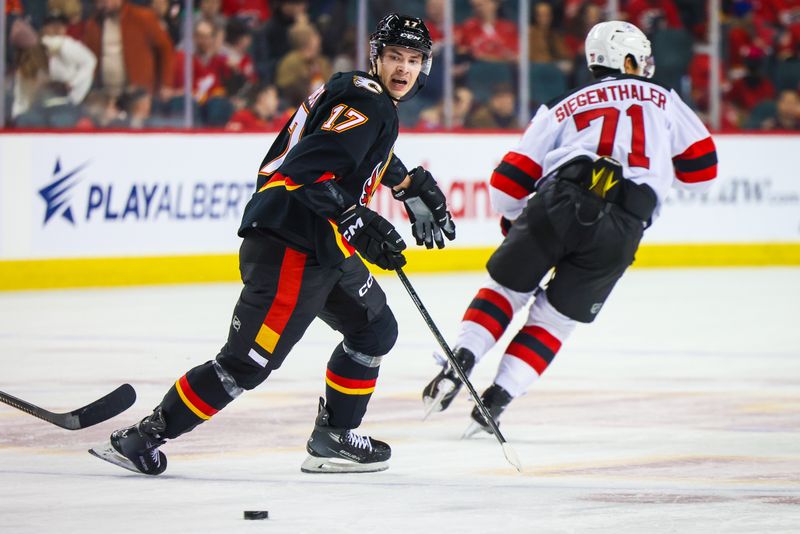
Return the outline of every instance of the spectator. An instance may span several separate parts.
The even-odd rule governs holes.
[[[796,0],[760,0],[755,2],[751,1],[743,3],[753,4],[756,14],[770,24],[776,26],[782,25],[785,26],[800,22],[800,3]]]
[[[660,29],[667,28],[681,28],[682,25],[678,10],[673,0],[629,0],[625,11],[627,20],[641,29],[646,35],[651,36]]]
[[[257,83],[257,78],[253,61],[249,51],[252,41],[252,37],[245,22],[239,19],[230,19],[225,29],[225,41],[219,53],[226,59],[227,72],[224,79],[225,90],[228,95],[233,95]]]
[[[584,57],[584,45],[585,37],[593,26],[598,23],[603,21],[603,12],[601,7],[591,0],[585,0],[578,5],[574,16],[569,18],[567,24],[567,30],[565,36],[565,43],[572,58],[580,57]]]
[[[152,98],[149,92],[141,88],[130,88],[117,99],[117,107],[120,111],[118,117],[108,125],[112,128],[129,129],[141,129],[149,127],[150,123],[152,106]]]
[[[163,30],[168,34],[173,45],[174,46],[180,43],[182,37],[181,26],[181,4],[180,0],[151,0],[150,7],[155,13]]]
[[[225,90],[223,84],[228,72],[227,62],[226,58],[217,52],[214,27],[208,20],[202,19],[195,22],[194,33],[195,52],[192,59],[193,97],[198,103],[204,103],[209,97],[225,96]],[[184,65],[185,51],[179,51],[176,55],[174,77],[174,88],[176,94],[183,94],[185,78]]]
[[[753,55],[746,60],[746,67],[747,71],[745,76],[733,82],[730,89],[727,94],[728,101],[733,104],[740,110],[744,112],[749,112],[761,101],[775,98],[775,88],[771,81],[764,74],[765,58],[760,56],[754,48]]]
[[[592,82],[591,74],[586,63],[584,48],[585,37],[594,26],[604,20],[602,8],[593,1],[585,0],[577,8],[576,15],[568,19],[567,25],[568,29],[565,35],[565,44],[569,51],[573,66],[569,86],[575,88]]]
[[[280,130],[288,118],[287,113],[279,113],[279,101],[277,88],[273,85],[262,87],[255,92],[247,107],[236,112],[230,119],[225,128],[231,131],[254,130]]]
[[[690,94],[693,107],[705,124],[710,124],[710,59],[708,54],[696,54],[690,63],[688,72],[691,88]],[[739,130],[742,119],[740,111],[726,99],[722,99],[720,110],[720,129],[725,130]],[[721,87],[725,86],[725,74],[720,71],[718,83]]]
[[[321,38],[316,29],[310,25],[297,25],[290,31],[289,36],[293,49],[279,62],[276,75],[276,84],[281,92],[292,105],[297,105],[315,89],[332,75],[332,70],[329,62],[321,53]]]
[[[761,129],[768,130],[800,131],[800,93],[796,90],[787,89],[782,91],[778,96],[776,106],[775,115],[766,119],[761,125]]]
[[[45,18],[42,30],[43,34],[41,40],[46,50],[48,58],[49,80],[64,83],[69,92],[68,97],[68,102],[76,106],[81,104],[91,88],[97,60],[93,53],[82,43],[67,35],[69,20],[67,16],[58,12],[50,12]]]
[[[465,126],[468,128],[491,129],[518,129],[520,126],[515,113],[516,103],[516,95],[510,84],[504,83],[495,86],[492,90],[488,103],[479,107],[473,111],[467,116]]]
[[[22,0],[7,0],[5,6],[5,11],[6,15],[11,15],[18,16],[22,15],[23,11],[23,7],[21,1]]]
[[[798,60],[800,57],[800,2],[798,2],[798,13],[795,21],[779,28],[775,41],[776,52],[775,53],[777,59],[781,61],[792,60]]]
[[[745,74],[747,58],[757,55],[764,56],[771,56],[773,52],[773,43],[776,38],[776,30],[762,18],[754,13],[750,2],[735,2],[728,37],[728,70],[732,78],[737,78]]]
[[[356,30],[353,26],[349,26],[340,33],[335,53],[333,55],[332,72],[345,72],[358,69],[355,62],[356,50]],[[323,41],[323,51],[324,49],[324,39]]]
[[[17,48],[16,70],[14,80],[14,92],[11,115],[15,118],[35,107],[51,107],[56,105],[77,106],[82,102],[90,88],[96,60],[93,54],[82,44],[66,35],[67,21],[66,17],[59,13],[50,13],[45,16],[41,40],[31,27],[21,23],[17,25],[10,43]]]
[[[322,36],[322,54],[332,61],[334,65],[338,64],[342,68],[334,68],[334,72],[342,72],[356,69],[355,58],[356,26],[352,23],[350,13],[351,2],[344,0],[319,0],[309,5],[309,18]],[[370,2],[369,9],[374,13],[376,3]]]
[[[567,72],[571,71],[571,59],[561,31],[553,27],[553,14],[551,5],[546,2],[537,2],[534,7],[534,21],[529,30],[529,60],[533,62],[545,63],[556,62],[563,71]]]
[[[707,2],[699,2],[696,0],[674,0],[680,16],[682,26],[690,32],[695,42],[708,43],[708,12],[709,10]]]
[[[96,16],[87,21],[84,42],[98,59],[96,78],[98,86],[105,88],[113,95],[120,95],[128,85],[142,87],[166,100],[171,95],[170,88],[173,80],[174,58],[173,46],[167,33],[162,29],[154,12],[149,8],[133,5],[124,0],[96,0],[97,11]]]
[[[500,5],[500,0],[471,0],[474,16],[468,19],[458,27],[456,41],[459,51],[470,55],[473,59],[483,61],[515,61],[518,55],[519,41],[516,23],[512,21],[500,18],[498,14]]]
[[[63,13],[67,19],[67,25],[66,34],[76,40],[82,41],[84,36],[86,22],[83,17],[83,5],[81,0],[48,0],[47,5],[47,11]]]
[[[222,0],[222,14],[229,19],[236,18],[245,21],[250,28],[254,28],[264,23],[269,19],[271,14],[270,9],[269,2],[265,0]]]
[[[120,112],[116,105],[116,99],[111,96],[108,92],[102,89],[93,89],[89,93],[84,101],[82,108],[83,116],[75,126],[80,129],[92,129],[109,127],[118,117]]]
[[[580,18],[579,13],[588,4],[594,5],[602,9],[606,7],[607,3],[607,0],[563,0],[563,9],[566,20],[575,20]]]
[[[459,87],[455,89],[453,108],[453,128],[457,129],[465,126],[466,118],[472,109],[474,100],[473,93],[466,87]],[[420,112],[419,121],[415,128],[431,130],[445,128],[444,105],[442,101],[428,108],[424,109]]]
[[[16,49],[14,67],[13,98],[10,117],[15,118],[26,112],[38,103],[43,88],[49,81],[48,59],[45,47],[39,42],[34,30],[28,26],[30,35],[27,28],[23,33],[22,26],[18,24],[16,34],[12,31],[11,42]]]
[[[444,26],[444,16],[445,0],[426,0],[425,7],[426,18],[425,23],[429,30],[433,43],[432,49],[434,57],[444,52]],[[434,61],[426,87],[426,92],[419,96],[423,100],[435,101],[443,92],[444,78],[444,61]],[[466,50],[457,48],[457,52],[452,71],[453,79],[463,83],[469,68],[470,57]]]
[[[254,51],[259,79],[264,83],[270,83],[274,79],[276,67],[281,58],[291,51],[289,32],[296,27],[309,26],[311,22],[308,14],[308,2],[304,0],[277,0],[271,18],[267,21],[262,30],[257,32],[254,37]]]
[[[433,52],[435,57],[437,51],[441,48],[441,42],[444,37],[444,32],[443,28],[444,20],[444,16],[445,0],[426,0],[425,5],[425,17],[424,21],[429,30],[430,36],[434,44]]]
[[[222,0],[199,0],[195,23],[199,20],[204,20],[210,23],[215,27],[225,27],[228,18],[222,11]]]

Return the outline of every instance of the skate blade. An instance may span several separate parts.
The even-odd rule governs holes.
[[[483,433],[491,435],[492,432],[473,420],[465,430],[460,439],[468,439],[478,434]]]
[[[425,412],[422,419],[424,421],[433,413],[443,411],[442,403],[445,397],[455,389],[455,385],[451,380],[443,379],[440,383],[435,397],[424,397],[423,400],[425,408]]]
[[[109,441],[105,444],[88,450],[90,454],[100,459],[138,474],[143,474],[130,460],[116,451]]]
[[[363,464],[343,459],[335,458],[326,458],[309,455],[301,466],[301,471],[305,473],[364,473],[384,471],[389,467],[387,462],[376,462]]]

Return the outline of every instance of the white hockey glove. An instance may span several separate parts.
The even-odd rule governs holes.
[[[442,235],[453,241],[455,237],[455,224],[447,208],[445,196],[430,173],[421,167],[417,167],[409,173],[411,181],[407,188],[393,192],[394,199],[403,201],[412,226],[412,233],[418,246],[423,244],[430,250],[435,242],[438,248],[444,248],[445,242]]]

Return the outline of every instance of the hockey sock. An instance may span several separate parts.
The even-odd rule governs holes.
[[[326,403],[330,416],[330,423],[332,427],[351,429],[359,426],[366,412],[367,406],[375,387],[379,373],[380,357],[372,357],[350,350],[346,350],[341,342],[334,351],[328,363],[326,374]]]
[[[230,403],[237,396],[241,393],[241,389],[231,385],[229,381],[225,379],[227,373],[221,368],[217,362],[212,360],[192,369],[178,379],[169,390],[162,401],[161,406],[167,426],[162,436],[163,438],[172,439],[193,429],[201,423],[207,420]]]
[[[501,359],[496,377],[494,382],[516,397],[524,393],[530,386],[544,371],[552,361],[561,345],[561,342],[544,329],[533,325],[527,325],[512,340]]]
[[[464,314],[456,341],[455,347],[462,347],[471,351],[475,356],[477,361],[492,348],[503,334],[511,321],[516,311],[526,304],[531,294],[512,291],[490,279],[487,283],[480,289]]]
[[[562,343],[571,333],[576,323],[556,310],[549,303],[546,296],[543,292],[537,298],[532,307],[528,322],[517,334],[510,343],[501,359],[494,383],[504,388],[513,398],[522,395],[536,381],[550,364],[561,347]]]

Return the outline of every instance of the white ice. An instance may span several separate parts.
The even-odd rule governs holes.
[[[392,444],[391,469],[377,474],[313,475],[300,473],[329,354],[338,337],[323,324],[314,324],[281,370],[198,429],[164,446],[170,465],[165,475],[149,479],[92,458],[85,450],[105,440],[110,431],[140,419],[156,405],[172,382],[191,367],[213,357],[225,339],[238,284],[0,293],[0,389],[54,411],[74,410],[127,381],[139,392],[135,406],[117,418],[82,431],[64,431],[0,403],[0,533],[73,533],[396,532],[521,533],[602,532],[625,533],[680,532],[797,533],[800,525],[800,268],[760,269],[633,270],[621,281],[596,323],[578,328],[539,382],[504,413],[501,429],[525,465],[520,475],[507,462],[493,437],[460,441],[472,406],[463,391],[449,410],[422,422],[421,388],[437,371],[431,353],[435,342],[396,277],[378,277],[400,324],[401,337],[385,363],[362,430]],[[419,294],[448,340],[482,279],[482,274],[410,275]],[[491,382],[500,353],[489,353],[471,378],[480,392]],[[243,521],[243,510],[269,510],[269,520]]]

